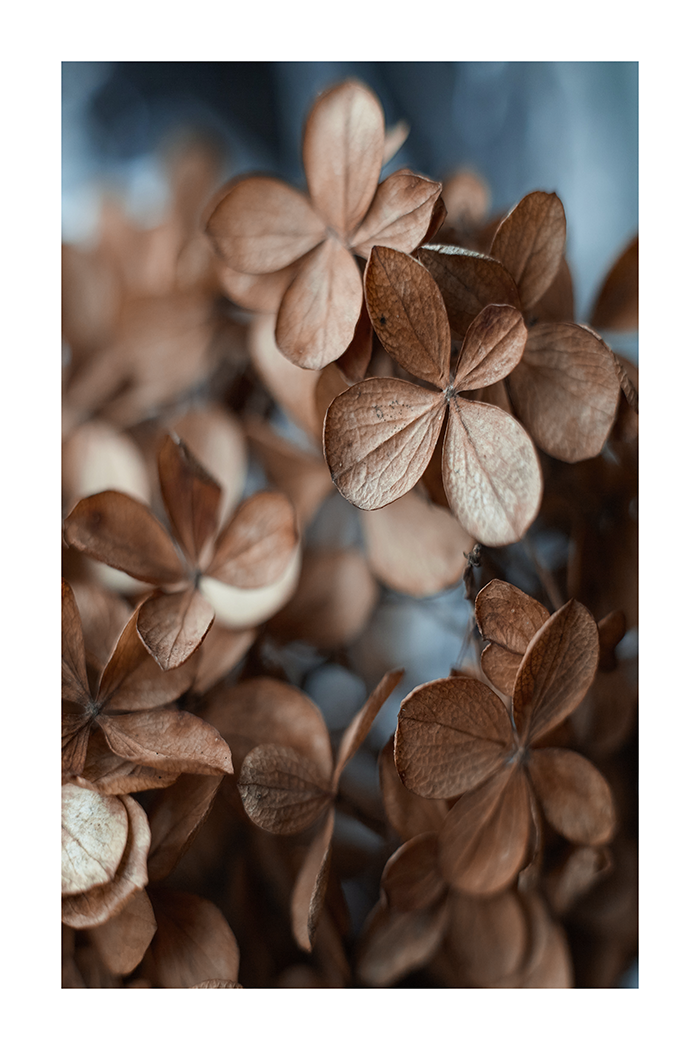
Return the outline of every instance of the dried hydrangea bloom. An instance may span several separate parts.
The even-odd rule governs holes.
[[[451,336],[447,313],[436,283],[421,264],[409,256],[389,248],[373,248],[365,275],[366,298],[372,323],[387,352],[424,386],[402,379],[377,377],[361,381],[336,397],[327,410],[324,429],[324,452],[335,484],[346,498],[366,511],[381,508],[405,495],[425,473],[447,417],[442,457],[442,477],[449,506],[464,529],[478,542],[496,546],[520,540],[538,513],[542,493],[542,478],[536,451],[526,431],[511,415],[494,405],[461,396],[497,382],[513,370],[522,354],[527,334],[519,311],[507,305],[490,305],[480,312],[466,332],[453,373],[451,369]]]
[[[598,630],[591,614],[573,599],[542,625],[529,642],[514,682],[512,718],[501,700],[483,682],[464,677],[445,678],[417,688],[400,705],[394,757],[399,774],[408,789],[429,798],[459,798],[448,814],[438,840],[441,872],[450,884],[468,893],[487,894],[503,889],[525,864],[531,836],[533,800],[537,799],[550,826],[572,842],[597,846],[610,840],[615,826],[614,804],[608,783],[588,760],[571,750],[542,746],[546,736],[578,706],[594,679],[599,653]]]
[[[384,118],[380,103],[372,91],[353,79],[325,91],[316,101],[307,120],[303,144],[303,159],[309,197],[273,177],[255,176],[238,181],[216,207],[206,227],[219,253],[233,270],[252,275],[284,275],[275,333],[280,350],[298,366],[316,369],[339,357],[352,341],[362,307],[362,283],[355,255],[366,259],[373,245],[382,244],[411,252],[426,236],[442,186],[406,170],[397,171],[378,184],[385,153]]]
[[[141,639],[162,668],[168,670],[180,665],[198,648],[217,614],[230,626],[247,626],[259,622],[284,603],[292,593],[298,572],[299,543],[293,507],[282,493],[258,492],[243,502],[221,529],[219,523],[221,488],[182,442],[166,435],[157,460],[161,491],[170,526],[170,534],[144,504],[119,491],[102,492],[81,500],[63,523],[66,542],[94,558],[158,588],[139,607],[137,624]],[[261,600],[257,613],[241,624],[236,604],[240,590],[256,590]]]

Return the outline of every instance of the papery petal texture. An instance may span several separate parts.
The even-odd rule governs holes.
[[[569,841],[590,846],[601,845],[611,839],[615,825],[615,809],[611,792],[606,780],[585,757],[569,750],[554,748],[540,748],[533,750],[528,763],[528,770],[536,793],[548,822]]]

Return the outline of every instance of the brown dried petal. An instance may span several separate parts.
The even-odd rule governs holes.
[[[450,411],[443,449],[443,482],[450,507],[462,525],[476,541],[491,546],[500,546],[517,541],[523,536],[537,515],[542,497],[542,475],[536,451],[528,433],[513,417],[495,406],[479,402],[469,402],[458,396],[450,397]]]
[[[217,268],[220,283],[225,295],[235,303],[247,310],[266,313],[276,314],[284,294],[298,269],[298,261],[270,274],[252,275],[236,271],[219,260]]]
[[[255,747],[246,757],[241,768],[238,785],[246,812],[255,824],[276,834],[292,834],[309,827],[330,804],[332,797],[330,785],[320,769],[305,756],[291,748],[272,744]]]
[[[528,946],[529,929],[526,914],[519,896],[511,891],[483,898],[474,897],[453,890],[450,895],[446,945],[450,958],[454,960],[460,978],[465,984],[488,987],[516,972],[524,963]]]
[[[443,936],[448,918],[447,901],[442,901],[430,908],[407,912],[393,912],[386,902],[380,902],[370,914],[358,950],[358,974],[362,982],[372,987],[385,987],[393,984],[405,975],[429,962],[437,950]]]
[[[453,384],[456,391],[478,390],[500,381],[512,371],[521,359],[527,338],[527,331],[521,313],[513,307],[505,305],[491,305],[484,308],[471,324],[465,336],[459,355]]]
[[[597,329],[630,330],[638,328],[638,286],[639,244],[637,235],[615,261],[608,273],[594,305],[591,321],[592,326]]]
[[[280,180],[264,176],[254,176],[237,183],[219,203],[208,221],[207,232],[227,265],[236,271],[252,274],[267,274],[283,269],[321,242],[325,236],[325,224],[317,214],[306,197]]]
[[[103,731],[109,747],[118,755],[131,761],[172,772],[210,774],[233,772],[229,748],[215,728],[189,712],[167,709],[158,709],[131,714],[115,715],[101,715],[97,720]]]
[[[439,836],[441,870],[447,882],[463,892],[477,895],[495,893],[506,887],[524,864],[530,833],[531,819],[528,783],[519,762],[502,768],[474,790],[465,794],[449,812]]]
[[[379,774],[383,803],[387,818],[394,829],[403,840],[407,841],[416,836],[437,831],[448,811],[447,802],[441,799],[426,799],[408,790],[399,778],[394,759],[394,740],[392,736],[379,755]]]
[[[485,306],[495,303],[506,304],[520,310],[520,301],[517,289],[512,277],[500,262],[478,253],[450,246],[429,246],[417,249],[415,256],[428,270],[436,282],[445,303],[451,328],[461,334],[465,334],[469,326]]]
[[[101,709],[107,711],[116,710],[137,711],[165,705],[181,696],[191,685],[197,669],[197,660],[196,656],[186,663],[169,671],[164,671],[145,647],[138,633],[137,624],[140,610],[136,610],[129,619],[104,670],[100,680],[97,697]]]
[[[338,750],[332,782],[332,788],[336,790],[341,773],[364,740],[375,718],[383,705],[403,678],[404,669],[397,669],[385,674],[374,689],[363,706],[355,715],[343,734]]]
[[[304,259],[281,301],[275,329],[275,337],[281,353],[297,366],[308,369],[320,369],[342,355],[352,341],[362,306],[362,282],[355,260],[348,250],[334,237],[322,243]]]
[[[138,890],[128,901],[125,907],[114,917],[91,931],[91,938],[109,971],[116,975],[130,974],[141,961],[156,931],[156,922],[152,906],[146,890]]]
[[[88,928],[101,925],[118,914],[138,891],[146,886],[148,880],[146,863],[150,840],[150,830],[146,814],[139,804],[128,795],[119,797],[128,814],[128,833],[126,846],[119,866],[112,881],[106,885],[96,887],[86,892],[64,897],[62,901],[62,922],[73,928]]]
[[[260,744],[280,744],[304,755],[322,774],[328,783],[332,774],[333,762],[328,731],[321,712],[305,693],[288,683],[264,676],[244,680],[234,686],[221,686],[212,697],[202,713],[209,723],[215,726],[230,745],[235,768],[239,768],[248,752]]]
[[[428,798],[449,798],[476,787],[498,770],[506,759],[513,742],[510,720],[504,705],[486,685],[474,679],[463,677],[452,677],[431,682],[416,688],[404,699],[399,710],[395,744],[395,760],[398,773],[407,789]]]
[[[298,542],[295,513],[290,500],[282,493],[258,492],[243,502],[219,536],[211,563],[206,570],[207,575],[229,585],[241,588],[258,588],[275,582],[288,566]]]
[[[148,860],[148,874],[151,882],[160,881],[169,875],[209,813],[223,776],[212,775],[182,774],[171,787],[159,792],[149,812],[149,821],[151,829],[151,844]]]
[[[415,384],[396,379],[372,378],[355,385],[334,399],[327,411],[324,427],[324,453],[334,482],[346,499],[365,510],[375,510],[399,498],[415,485],[425,470],[438,439],[446,407],[442,394],[419,388]]]
[[[365,540],[366,557],[372,570],[381,582],[397,591],[417,597],[432,595],[457,582],[464,571],[464,553],[473,547],[474,541],[449,511],[435,504],[417,491],[412,491],[386,507],[370,512],[363,512],[360,520]]]
[[[528,769],[536,793],[548,822],[568,840],[583,845],[602,845],[611,839],[615,825],[615,810],[611,792],[606,780],[586,758],[572,751],[555,748],[541,748],[533,751],[529,760]]]
[[[62,829],[62,894],[77,894],[108,883],[114,878],[125,850],[128,833],[128,816],[121,800],[102,796],[96,792],[73,784],[65,784],[62,789],[61,825]]]
[[[513,713],[515,724],[522,741],[534,742],[565,719],[578,705],[591,685],[597,668],[599,649],[598,630],[594,619],[586,608],[573,599],[550,617],[530,641],[516,678],[513,699]]]
[[[274,487],[288,496],[294,507],[299,525],[303,529],[313,518],[322,502],[334,489],[325,463],[320,456],[306,451],[280,437],[261,417],[251,417],[246,423],[246,431],[254,454],[262,463],[266,475]]]
[[[619,383],[613,356],[606,344],[593,332],[575,324],[537,324],[530,330],[522,361],[509,377],[509,392],[516,411],[535,442],[543,451],[566,462],[575,462],[598,455],[606,440],[615,418],[619,394]]]
[[[387,352],[410,374],[444,390],[449,381],[451,342],[450,328],[444,304],[436,283],[425,268],[410,256],[388,247],[374,247],[371,253],[364,276],[366,302],[372,324]]]
[[[91,715],[86,712],[78,715],[64,714],[61,720],[61,753],[62,775],[65,777],[82,773],[84,768],[91,734]]]
[[[502,221],[495,235],[489,254],[503,263],[516,281],[524,311],[528,310],[541,298],[556,276],[564,251],[566,240],[566,221],[563,206],[556,194],[536,191],[525,196]]]
[[[148,970],[154,985],[166,988],[188,988],[213,980],[237,982],[240,954],[236,939],[228,923],[221,912],[212,902],[189,893],[159,887],[151,892],[158,928],[147,955]]]
[[[325,897],[329,873],[331,842],[334,826],[334,811],[331,809],[309,847],[303,864],[296,879],[291,901],[291,912],[292,928],[296,941],[304,951],[310,952],[313,948],[319,919]]]
[[[381,887],[387,897],[389,907],[398,911],[412,911],[429,907],[440,899],[447,889],[438,867],[437,835],[433,832],[416,836],[399,848],[387,861],[381,879]]]
[[[105,795],[124,795],[146,790],[166,788],[177,779],[179,773],[171,773],[138,764],[115,755],[108,746],[101,732],[91,734],[88,751],[82,777],[74,778],[77,783],[91,788]]]
[[[342,235],[349,235],[363,218],[375,192],[381,169],[384,146],[384,115],[378,99],[366,86],[354,80],[348,80],[325,92],[316,100],[307,120],[303,143],[303,162],[311,199],[326,223]]]
[[[190,585],[187,589],[173,593],[156,592],[139,605],[137,621],[138,632],[145,646],[161,668],[167,672],[178,667],[193,654],[202,641],[214,619],[214,611],[207,599],[202,596],[194,585]]]
[[[205,545],[216,533],[222,492],[221,488],[183,442],[166,435],[158,454],[158,470],[163,501],[173,529],[173,534],[192,565],[197,565],[199,557]]]
[[[365,219],[353,235],[351,245],[353,251],[364,258],[368,257],[373,246],[379,245],[410,253],[423,239],[430,224],[434,206],[441,192],[441,184],[426,179],[407,170],[402,170],[393,173],[380,184]]]
[[[316,441],[320,438],[321,423],[316,406],[316,389],[319,373],[314,371],[300,368],[287,359],[280,351],[275,340],[274,329],[276,320],[274,316],[258,316],[252,320],[248,328],[248,346],[253,366],[265,387],[290,418]]]
[[[499,580],[492,580],[478,594],[475,601],[475,614],[478,626],[484,640],[490,643],[481,654],[482,670],[498,689],[507,695],[512,696],[516,674],[523,656],[532,637],[549,617],[548,610],[537,601],[509,583]]]
[[[82,627],[78,608],[71,587],[62,579],[62,694],[64,702],[75,702],[84,705],[91,701],[91,693],[88,681]]]
[[[138,579],[151,584],[173,584],[183,578],[183,566],[170,537],[145,505],[120,492],[108,490],[81,500],[65,520],[63,536],[69,545],[99,561],[121,570]]]

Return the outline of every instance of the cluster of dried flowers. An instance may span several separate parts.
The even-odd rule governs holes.
[[[322,93],[311,109],[302,143],[307,193],[267,176],[242,177],[220,190],[216,152],[201,142],[171,154],[172,208],[156,228],[137,228],[114,200],[105,203],[96,244],[64,248],[64,514],[62,786],[64,987],[348,987],[352,986],[555,987],[616,985],[636,954],[636,584],[637,402],[635,366],[602,340],[637,327],[636,242],[612,266],[588,326],[575,323],[564,210],[555,193],[531,192],[506,215],[489,218],[485,184],[466,171],[441,184],[404,169],[379,178],[407,132],[385,128],[380,102],[364,85],[351,80]],[[402,670],[360,666],[356,641],[376,629],[372,614],[387,593],[418,599],[463,585],[466,632],[462,658],[438,679],[402,689]],[[332,720],[333,696],[312,701],[306,683],[325,666],[343,667],[365,681],[367,699]],[[357,542],[348,544],[318,523],[337,500],[356,519]],[[386,746],[371,743],[373,723],[391,697],[399,713]]]

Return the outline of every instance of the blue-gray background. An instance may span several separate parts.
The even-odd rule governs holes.
[[[359,76],[378,93],[389,125],[404,118],[412,131],[391,167],[406,166],[439,180],[460,166],[473,167],[489,182],[494,213],[508,209],[532,189],[556,191],[564,202],[568,223],[568,255],[574,277],[578,320],[586,320],[593,297],[609,265],[638,228],[638,63],[629,62],[94,62],[63,63],[63,209],[65,238],[77,241],[89,234],[96,214],[96,180],[118,187],[127,197],[134,214],[149,220],[163,202],[164,186],[156,151],[163,137],[185,127],[201,127],[217,134],[226,151],[225,177],[249,170],[265,170],[302,185],[300,146],[304,119],[315,93],[347,75]]]

